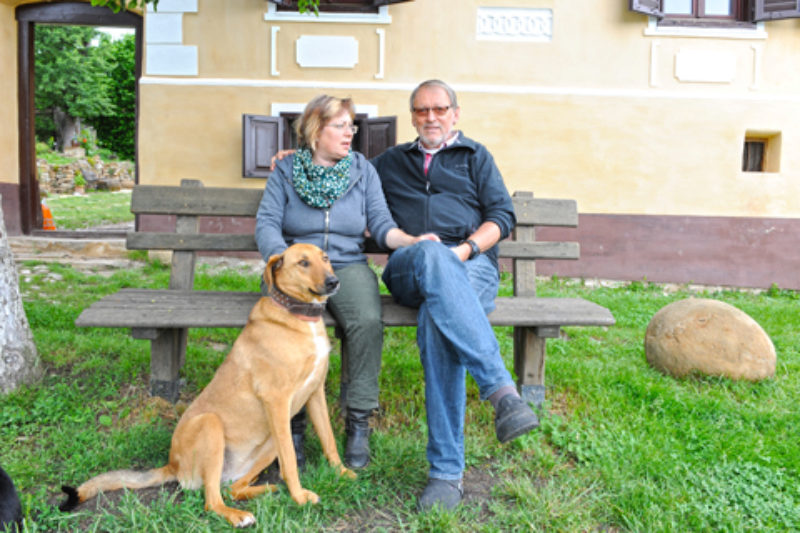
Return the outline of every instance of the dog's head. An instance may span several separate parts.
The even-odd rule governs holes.
[[[274,255],[269,258],[264,273],[264,280],[268,287],[276,287],[285,294],[303,302],[321,303],[326,301],[329,296],[335,294],[339,287],[339,281],[334,274],[327,254],[315,245],[302,243],[298,243],[289,247],[281,254]]]

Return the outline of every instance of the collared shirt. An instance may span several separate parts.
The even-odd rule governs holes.
[[[423,167],[425,175],[427,175],[431,160],[435,154],[444,148],[453,144],[457,139],[459,135],[459,131],[455,131],[451,133],[451,137],[435,148],[426,148],[421,141],[418,141],[418,148],[425,154],[424,165]]]

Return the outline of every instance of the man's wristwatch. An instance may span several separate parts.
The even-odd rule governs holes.
[[[467,239],[458,244],[463,244],[465,243],[469,245],[471,249],[468,259],[472,259],[477,256],[480,255],[481,251],[479,247],[476,242],[471,239]]]

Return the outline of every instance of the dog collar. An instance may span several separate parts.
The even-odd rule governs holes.
[[[281,291],[276,287],[272,286],[269,294],[273,301],[285,308],[292,314],[298,315],[302,318],[315,320],[321,316],[325,308],[325,303],[304,302],[290,296]]]

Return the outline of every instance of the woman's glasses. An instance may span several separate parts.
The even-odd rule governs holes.
[[[359,127],[350,123],[342,122],[343,123],[331,124],[326,125],[334,128],[340,131],[347,129],[353,134],[357,134]]]

